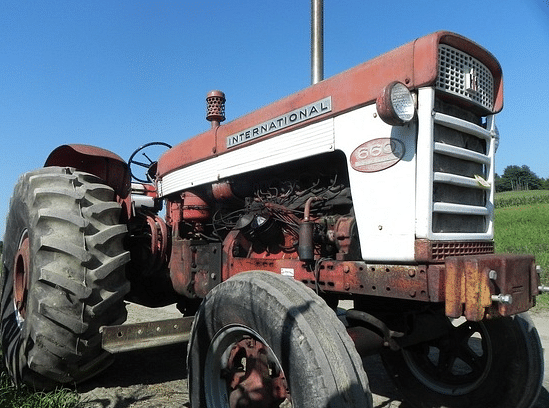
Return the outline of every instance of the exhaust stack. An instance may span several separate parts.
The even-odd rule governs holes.
[[[316,84],[324,79],[323,48],[323,0],[311,0],[311,83]]]

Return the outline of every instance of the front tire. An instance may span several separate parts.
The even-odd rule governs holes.
[[[188,358],[191,407],[258,407],[271,408],[289,405],[302,408],[345,407],[372,407],[372,399],[360,358],[343,325],[322,299],[300,283],[273,273],[260,271],[239,274],[214,288],[208,295],[197,313],[191,335]]]
[[[411,346],[399,351],[383,351],[382,358],[386,369],[407,401],[417,408],[447,407],[452,408],[531,408],[536,402],[542,386],[544,370],[543,348],[536,329],[527,313],[511,317],[475,322],[460,320],[452,324],[447,335],[418,345]]]
[[[1,320],[0,327],[4,362],[15,384],[24,383],[38,389],[50,389],[62,384],[78,383],[97,374],[111,363],[112,357],[101,348],[99,326],[117,324],[125,321],[126,313],[123,298],[130,288],[125,276],[124,266],[129,260],[129,253],[122,248],[127,226],[119,224],[120,206],[115,200],[114,191],[95,176],[69,168],[50,167],[27,173],[20,178],[11,201],[4,240],[2,287],[0,310]]]

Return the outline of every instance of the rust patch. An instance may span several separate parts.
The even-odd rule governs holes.
[[[446,258],[446,283],[445,287],[446,305],[446,315],[450,317],[459,317],[463,315],[470,321],[479,321],[488,316],[509,316],[526,311],[533,306],[535,297],[538,293],[534,257],[530,255],[523,255],[500,254],[496,255],[487,255],[456,257]],[[512,295],[512,303],[508,304],[493,302],[492,295]]]

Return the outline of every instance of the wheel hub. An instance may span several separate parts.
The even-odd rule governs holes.
[[[267,407],[278,407],[288,396],[286,380],[282,371],[274,362],[269,359],[269,352],[263,343],[252,338],[248,338],[240,341],[236,344],[229,355],[226,380],[229,387],[229,402],[231,408],[244,407],[254,408]]]
[[[258,333],[248,327],[239,325],[229,325],[220,330],[212,340],[206,357],[204,378],[206,399],[206,406],[211,407],[250,408],[275,408],[292,406],[288,383],[283,370],[274,352]]]
[[[404,357],[408,365],[417,378],[430,389],[445,395],[463,395],[476,388],[486,377],[491,365],[492,353],[487,340],[488,335],[483,326],[469,322],[465,322],[452,328],[446,336],[432,341],[427,344],[423,344],[404,352]]]
[[[19,320],[24,320],[26,317],[27,299],[29,283],[30,265],[30,246],[28,234],[25,232],[21,240],[18,251],[15,256],[14,267],[14,272],[13,276],[14,280],[14,291],[13,289],[15,307],[19,315]]]

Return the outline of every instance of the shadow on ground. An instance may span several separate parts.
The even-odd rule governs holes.
[[[97,377],[85,382],[78,386],[78,392],[86,392],[98,387],[125,387],[138,384],[145,385],[163,384],[163,383],[176,380],[186,379],[187,375],[186,364],[186,344],[173,345],[156,348],[123,353],[116,355],[115,362],[105,371]]]
[[[186,358],[186,343],[158,348],[117,354],[114,364],[99,376],[79,385],[77,390],[83,399],[82,408],[135,408],[146,407],[171,408],[188,406]],[[387,374],[379,356],[371,356],[364,359],[363,363],[369,378],[370,388],[374,396],[374,408],[413,408],[410,404],[404,401]],[[544,408],[549,407],[549,391],[544,387],[534,408]]]
[[[374,408],[392,408],[396,407],[403,408],[414,408],[409,402],[404,401],[402,396],[393,384],[386,372],[380,357],[375,355],[363,359],[364,367],[368,375],[371,392],[374,394]],[[532,408],[545,408],[549,407],[549,392],[547,388],[543,387],[536,403]]]
[[[77,386],[77,391],[81,396],[83,408],[170,408],[181,407],[188,403],[186,359],[186,344],[178,344],[152,349],[148,349],[118,354],[113,364],[108,369],[98,376]]]

